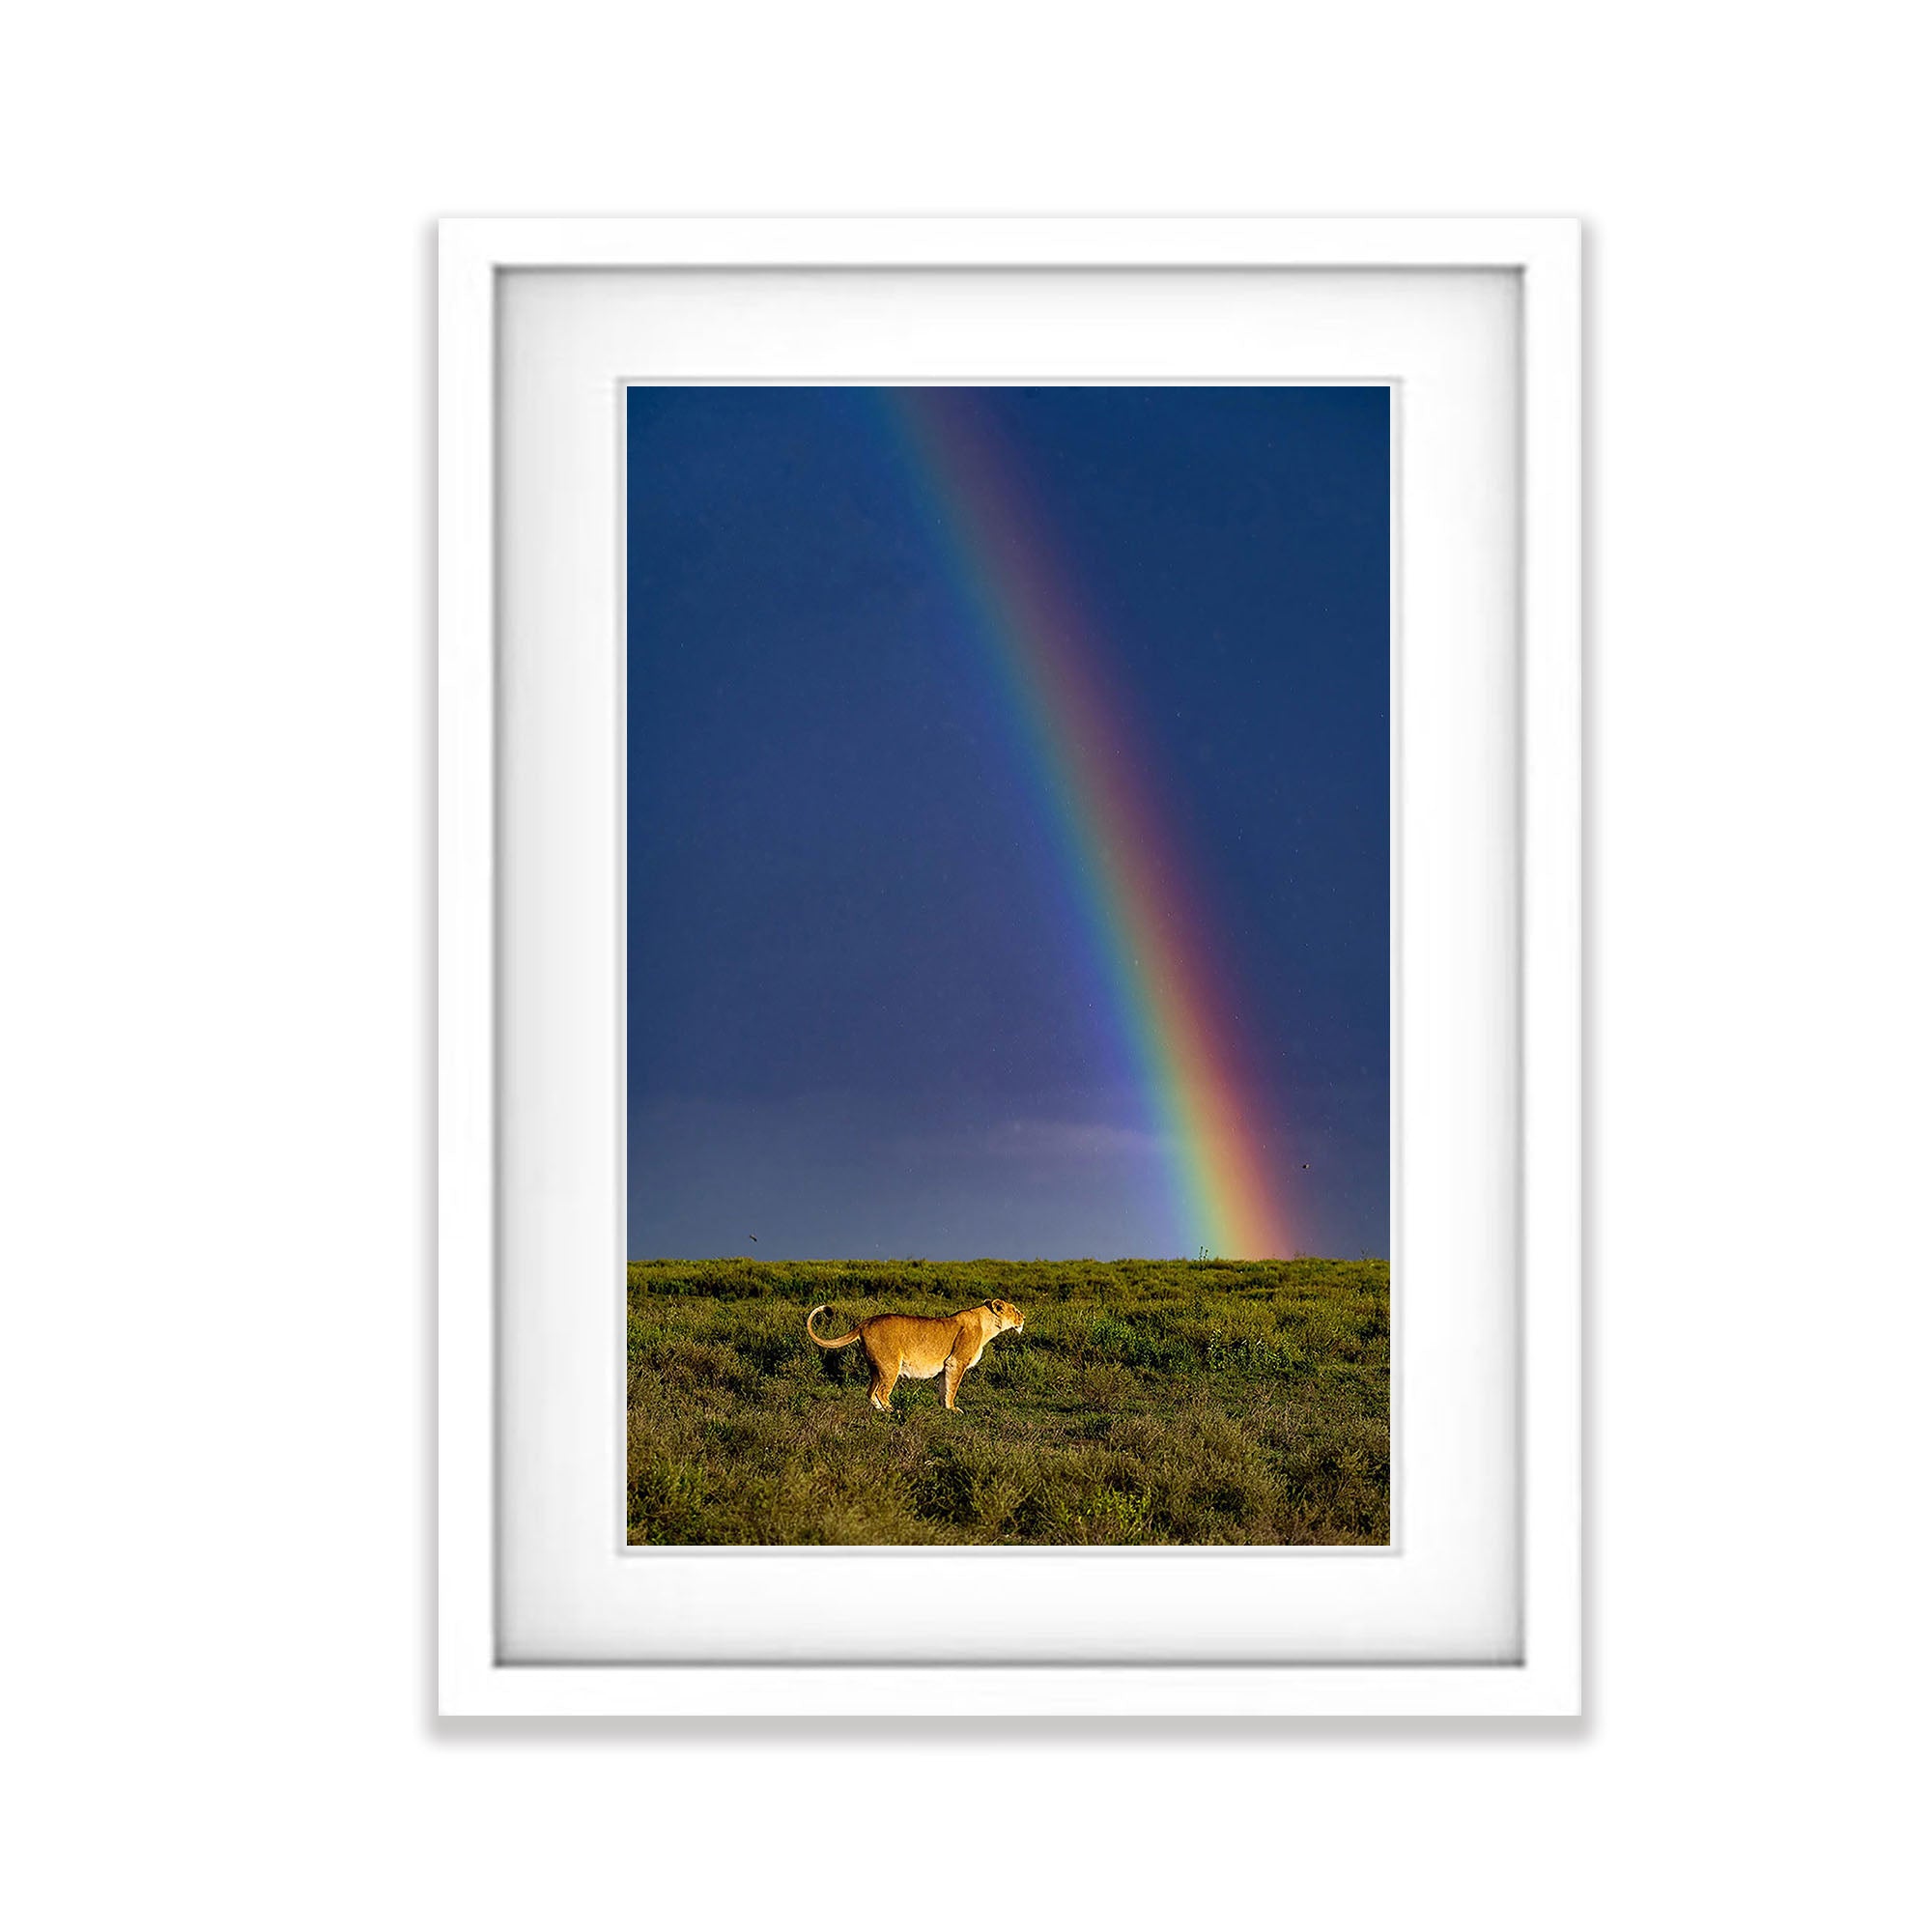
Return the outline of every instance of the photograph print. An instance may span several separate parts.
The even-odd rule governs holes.
[[[1387,1546],[1390,1521],[1390,391],[1383,385],[634,386],[625,389],[628,1539],[633,1546]]]

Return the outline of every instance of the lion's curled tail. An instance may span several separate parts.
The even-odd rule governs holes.
[[[809,1312],[806,1321],[808,1335],[819,1348],[830,1350],[843,1348],[861,1339],[861,1331],[856,1327],[846,1335],[836,1339],[826,1339],[818,1336],[812,1326],[816,1316],[827,1309],[831,1304],[819,1304]]]

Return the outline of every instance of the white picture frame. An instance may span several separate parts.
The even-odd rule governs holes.
[[[1583,1696],[1581,1437],[1580,232],[1570,219],[455,219],[441,224],[440,341],[439,1192],[439,1680],[444,1715],[872,1716],[1575,1716]],[[727,271],[801,277],[999,272],[1019,292],[1076,270],[1179,278],[1207,293],[1233,270],[1266,275],[1507,276],[1515,320],[1514,501],[1490,506],[1514,534],[1514,688],[1483,700],[1516,746],[1515,849],[1501,856],[1515,892],[1516,952],[1494,989],[1514,1009],[1512,1144],[1489,1151],[1515,1172],[1512,1380],[1513,1633],[1506,1652],[1464,1649],[1450,1662],[1410,1647],[1359,1661],[1314,1649],[1305,1657],[1178,1656],[1171,1639],[1138,1662],[1118,1640],[1088,1657],[975,1656],[961,1637],[940,1658],[747,1655],[619,1661],[607,1646],[506,1643],[505,1496],[543,1447],[503,1434],[499,1061],[505,1031],[498,860],[508,826],[498,770],[501,549],[504,458],[501,298],[506,276],[591,270],[661,277]],[[713,1619],[729,1592],[772,1595],[770,1575],[715,1563],[706,1574]],[[813,1574],[828,1615],[857,1573],[821,1563]],[[924,1587],[903,1564],[886,1579],[903,1591]],[[608,611],[611,583],[585,584]]]

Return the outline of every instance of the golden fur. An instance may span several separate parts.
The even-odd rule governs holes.
[[[945,1407],[953,1410],[960,1379],[978,1361],[988,1343],[1003,1331],[1023,1329],[1024,1316],[1013,1304],[996,1299],[955,1315],[940,1318],[882,1314],[867,1319],[850,1332],[834,1340],[818,1337],[811,1323],[829,1304],[814,1306],[806,1319],[807,1334],[821,1350],[838,1350],[862,1341],[872,1369],[870,1398],[875,1408],[889,1409],[893,1389],[900,1376],[923,1379],[943,1375]]]

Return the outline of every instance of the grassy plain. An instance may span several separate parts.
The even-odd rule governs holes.
[[[632,1262],[628,1272],[629,1540],[633,1544],[1386,1544],[1389,1535],[1388,1264],[1306,1258],[1286,1262]],[[939,1381],[899,1381],[889,1416],[870,1407],[863,1347],[824,1354],[804,1336],[806,1310],[826,1301],[820,1333],[842,1334],[869,1314],[948,1315],[998,1295],[1023,1309],[1025,1331],[999,1335],[962,1384],[955,1412],[944,1411]]]

